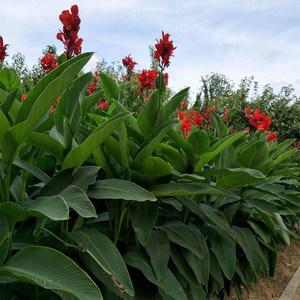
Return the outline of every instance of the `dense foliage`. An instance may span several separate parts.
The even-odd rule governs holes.
[[[234,288],[241,300],[241,287],[248,289],[249,282],[258,280],[259,276],[273,276],[281,243],[289,245],[290,237],[300,238],[292,231],[300,216],[299,183],[300,169],[296,139],[279,142],[273,136],[274,116],[253,108],[243,107],[243,122],[250,128],[246,130],[234,127],[234,115],[240,112],[228,106],[226,113],[210,97],[204,107],[200,100],[190,109],[187,102],[188,88],[167,99],[165,70],[175,49],[169,35],[163,33],[155,48],[154,56],[159,62],[157,72],[141,71],[138,83],[132,74],[135,61],[129,56],[123,59],[127,74],[118,83],[104,72],[86,73],[80,72],[94,53],[77,53],[81,45],[73,35],[73,43],[65,43],[67,53],[57,57],[53,54],[44,59],[45,75],[23,98],[21,78],[6,66],[0,70],[0,149],[1,153],[0,254],[0,280],[1,296],[5,299],[77,299],[85,300],[112,299],[221,299]],[[78,7],[73,7],[70,12],[62,14],[61,20],[65,27],[61,33],[67,36],[68,22],[76,23],[71,15],[78,16]]]

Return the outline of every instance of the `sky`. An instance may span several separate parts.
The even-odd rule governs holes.
[[[9,63],[13,55],[19,52],[25,56],[27,65],[31,66],[37,63],[47,45],[55,45],[59,54],[64,51],[62,43],[56,39],[56,35],[62,27],[58,17],[62,10],[68,10],[74,4],[78,4],[81,21],[79,35],[83,39],[82,52],[96,52],[84,70],[93,70],[97,61],[104,59],[109,63],[113,61],[120,61],[129,54],[138,63],[136,70],[150,69],[149,45],[153,45],[162,37],[162,31],[171,35],[170,39],[177,48],[167,71],[169,75],[169,86],[176,92],[190,85],[192,101],[199,91],[202,77],[213,72],[223,74],[234,82],[236,88],[241,79],[247,76],[254,76],[260,87],[270,84],[277,93],[283,85],[292,84],[296,94],[300,97],[300,0],[160,0],[73,0],[53,0],[49,1],[27,0],[0,0],[0,32],[5,44],[9,44],[7,51],[9,55],[7,59]]]

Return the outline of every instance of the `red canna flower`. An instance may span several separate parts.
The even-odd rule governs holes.
[[[245,130],[245,131],[250,132],[250,127],[246,127]]]
[[[164,77],[164,81],[166,87],[168,84],[169,74],[168,73],[164,73],[163,75]]]
[[[40,62],[42,66],[43,69],[47,71],[45,72],[48,73],[54,69],[58,66],[57,63],[57,59],[54,58],[51,54],[52,53],[48,53],[42,58]]]
[[[95,89],[95,84],[94,83],[90,83],[89,86],[89,91],[88,89],[89,95],[92,95],[96,88]]]
[[[141,93],[145,91],[147,91],[146,92],[152,89],[155,89],[155,80],[158,75],[159,72],[155,70],[143,70],[137,77],[138,82],[140,83],[141,91],[138,92]]]
[[[162,40],[161,38],[159,42],[157,39],[157,44],[155,44],[155,47],[156,49],[154,53],[154,59],[157,59],[160,67],[163,72],[164,68],[169,66],[170,62],[170,57],[173,56],[173,51],[178,47],[174,47],[173,45],[173,41],[169,41],[170,34],[164,34],[163,30],[162,33]]]
[[[225,121],[227,121],[227,115],[228,109],[225,109],[224,111],[223,118],[221,118]]]
[[[56,100],[51,107],[50,112],[51,113],[55,111],[56,107],[56,105],[57,105],[59,101],[61,96],[59,96]]]
[[[108,102],[103,102],[103,103],[98,106],[102,109],[102,110],[107,108],[108,106]]]
[[[129,55],[122,59],[123,66],[126,68],[127,75],[125,76],[121,76],[125,79],[126,79],[130,80],[132,73],[133,70],[135,65],[136,65],[138,64],[134,61],[133,60],[130,56],[132,54],[129,54]]]
[[[233,129],[231,129],[230,134],[234,134],[235,130]]]
[[[181,108],[184,108],[188,103],[188,101],[186,101],[181,104]]]
[[[269,135],[267,138],[268,141],[277,141],[277,137],[276,133],[269,131],[270,134]]]
[[[22,94],[22,104],[24,102],[27,96],[28,95]]]
[[[10,46],[7,44],[4,45],[2,36],[0,36],[0,61],[4,61],[5,57],[9,55],[6,52],[7,46]]]
[[[261,132],[262,133],[267,132],[265,131],[269,130],[271,123],[271,117],[267,117],[264,113],[261,113],[259,109],[258,109],[251,114],[252,110],[251,110],[248,108],[245,109],[246,116],[248,119],[251,125],[256,128],[256,130],[262,129]]]
[[[63,25],[63,31],[58,32],[57,35],[57,39],[63,42],[66,51],[65,52],[67,56],[67,60],[71,58],[75,55],[81,54],[81,50],[82,38],[78,38],[78,32],[80,28],[79,25],[81,21],[78,15],[78,6],[74,4],[71,8],[71,13],[67,10],[62,11],[62,12],[59,17],[59,18]]]

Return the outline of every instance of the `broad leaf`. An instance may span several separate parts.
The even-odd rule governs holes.
[[[208,226],[207,229],[208,240],[211,246],[211,250],[215,255],[222,270],[224,274],[227,279],[231,280],[235,272],[235,261],[236,259],[235,244],[228,234],[222,229],[218,227],[214,226]]]
[[[113,98],[115,100],[119,100],[120,91],[118,86],[114,80],[103,72],[100,73],[100,78],[102,86],[104,90],[105,98],[109,100],[110,102]]]
[[[159,287],[168,295],[172,297],[177,300],[187,300],[187,297],[183,289],[180,284],[168,268],[165,276],[163,280],[159,281],[156,277],[146,257],[141,253],[136,251],[127,252],[124,256],[125,263],[132,267],[139,269],[148,280],[154,284]]]
[[[89,276],[76,264],[69,258],[60,252],[52,248],[37,246],[31,246],[23,249],[18,252],[0,268],[0,274],[11,276],[22,281],[36,284],[46,289],[61,291],[77,299],[84,300],[88,300],[103,299],[99,289]]]
[[[5,214],[0,211],[0,266],[6,258],[7,255],[9,250],[9,226],[8,221]]]
[[[80,166],[93,152],[97,147],[99,147],[112,132],[119,127],[122,122],[129,116],[129,113],[121,113],[113,117],[104,123],[99,126],[85,141],[76,147],[71,150],[66,157],[61,168],[66,169]]]
[[[124,290],[127,290],[128,295],[133,296],[134,292],[131,280],[128,271],[121,255],[116,247],[113,243],[108,237],[96,230],[92,229],[85,228],[77,231],[69,236],[79,245],[88,251],[88,253],[103,270],[106,274],[110,276],[120,285],[122,285]]]
[[[165,277],[169,260],[170,254],[170,243],[167,235],[164,231],[156,230],[151,232],[151,234],[145,246],[145,248],[150,258],[151,264],[152,267],[158,280],[160,281]]]
[[[158,209],[158,203],[156,202],[144,201],[146,202],[137,202],[130,206],[129,211],[130,217],[132,224],[132,226],[140,243],[144,246],[148,240],[154,225],[156,221]]]
[[[88,196],[97,199],[120,199],[132,201],[157,201],[154,195],[133,182],[128,181],[119,179],[103,179],[105,180],[97,181],[88,191]]]

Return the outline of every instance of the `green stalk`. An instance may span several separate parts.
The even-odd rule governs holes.
[[[117,231],[115,232],[114,243],[116,245],[118,240],[122,225],[124,217],[127,211],[127,207],[126,209],[124,200],[122,200],[122,206],[120,218],[118,222]]]

